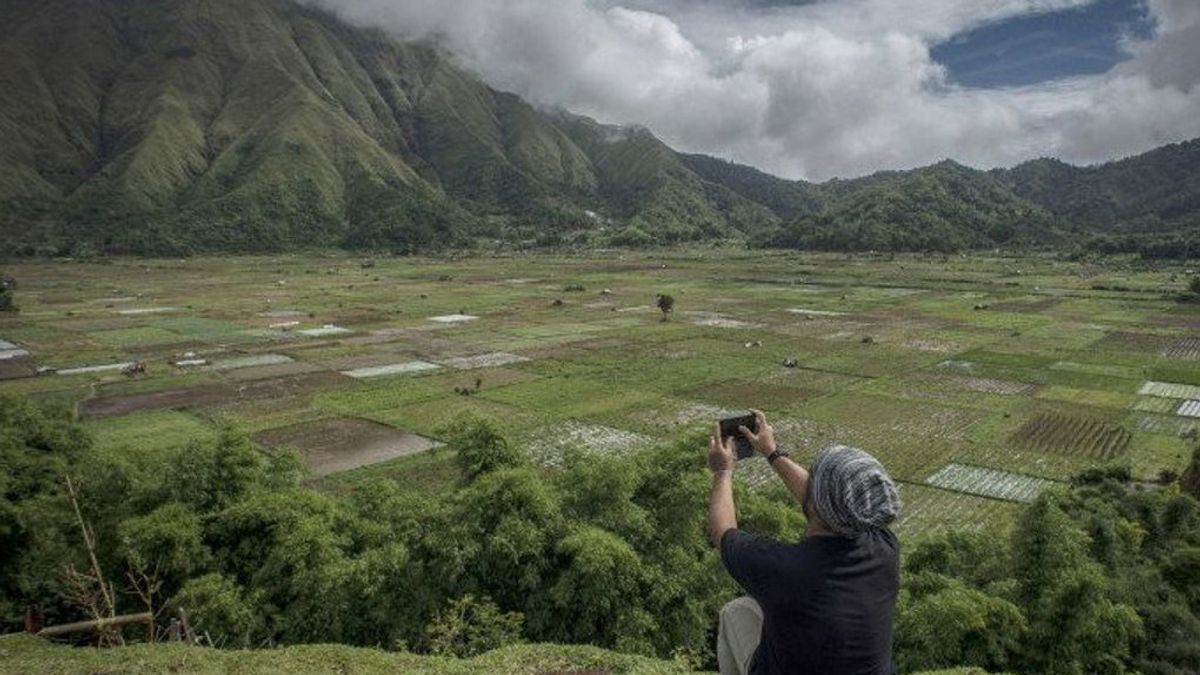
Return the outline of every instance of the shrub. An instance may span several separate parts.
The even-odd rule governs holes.
[[[424,630],[429,652],[435,655],[467,658],[520,641],[524,616],[518,612],[504,612],[489,598],[485,596],[477,600],[473,595],[468,594],[450,601],[434,617]]]
[[[456,453],[458,463],[465,477],[470,480],[480,475],[503,468],[519,467],[526,463],[526,458],[523,452],[512,444],[498,423],[478,415],[470,414],[457,418],[438,431],[445,438],[447,447]]]

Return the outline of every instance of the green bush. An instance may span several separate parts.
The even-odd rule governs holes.
[[[503,612],[487,597],[478,599],[469,594],[450,602],[436,614],[425,630],[425,637],[429,652],[434,655],[467,658],[519,642],[522,630],[523,616],[518,612]]]
[[[439,434],[446,440],[447,448],[456,453],[456,459],[465,477],[469,480],[499,469],[523,466],[527,460],[522,450],[514,445],[497,422],[474,414],[468,414],[454,420],[439,430]]]

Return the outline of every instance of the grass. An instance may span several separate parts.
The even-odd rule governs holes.
[[[594,647],[541,644],[516,645],[495,650],[467,660],[335,645],[304,645],[265,650],[219,650],[171,644],[143,644],[111,649],[75,648],[51,644],[26,635],[0,636],[0,674],[91,675],[98,673],[120,673],[124,675],[157,675],[164,672],[180,675],[272,675],[283,672],[298,675],[341,673],[391,675],[398,672],[410,675],[481,675],[504,674],[542,675],[662,675],[695,673],[686,664],[612,652]],[[923,675],[985,675],[981,670],[968,668],[940,671]]]
[[[1160,289],[1182,267],[1066,263],[1042,257],[882,257],[696,249],[637,254],[597,252],[584,257],[544,255],[453,259],[379,257],[369,270],[346,254],[77,262],[21,262],[5,268],[19,280],[20,315],[0,318],[0,336],[32,351],[36,364],[61,365],[146,360],[151,372],[136,381],[117,373],[0,381],[0,390],[70,406],[80,400],[215,384],[240,389],[287,373],[269,368],[188,373],[167,365],[186,349],[215,360],[276,353],[329,378],[316,390],[257,395],[182,411],[148,410],[123,417],[87,422],[105,448],[170,448],[213,434],[224,423],[250,434],[333,417],[359,417],[434,437],[445,423],[466,410],[490,415],[521,431],[521,443],[556,437],[566,429],[611,429],[665,441],[707,426],[714,415],[758,406],[775,419],[783,441],[805,459],[830,442],[857,445],[875,453],[909,488],[911,513],[899,529],[908,538],[954,525],[1002,524],[1016,512],[1009,503],[926,486],[923,481],[950,463],[1060,480],[1108,460],[1128,463],[1140,479],[1183,468],[1188,448],[1175,406],[1137,392],[1145,381],[1200,386],[1200,365],[1167,350],[1196,339],[1196,312],[1155,294],[1094,291],[1090,279],[1106,274],[1133,288]],[[453,489],[457,476],[446,452],[402,458],[319,480],[317,484],[336,493],[375,477],[433,492]],[[1014,443],[1022,426],[1045,415],[1097,420],[1130,436],[1117,453]],[[474,356],[501,350],[530,360],[501,366],[352,381],[330,373],[370,365]],[[289,319],[310,327],[332,323],[353,330],[349,336],[300,337],[266,327]],[[664,322],[652,305],[656,292],[675,295],[678,309]],[[117,310],[133,305],[178,307],[168,315],[119,315]],[[481,317],[465,324],[437,325],[428,318],[463,312]],[[702,326],[696,321],[714,315],[757,327]],[[454,388],[471,388],[482,377],[482,390],[463,397]],[[267,314],[284,309],[300,312],[294,320]],[[587,290],[567,293],[563,288],[578,282]],[[805,316],[794,308],[836,313]],[[142,294],[137,303],[112,300]]]

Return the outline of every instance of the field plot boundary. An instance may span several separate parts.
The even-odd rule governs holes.
[[[952,491],[1000,500],[1028,503],[1033,501],[1041,492],[1054,486],[1057,482],[1049,479],[1001,470],[956,463],[949,463],[925,479],[924,484]]]

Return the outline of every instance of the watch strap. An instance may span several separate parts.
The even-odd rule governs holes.
[[[768,456],[767,459],[768,463],[773,465],[774,461],[781,457],[787,457],[791,454],[784,450],[778,448]]]

